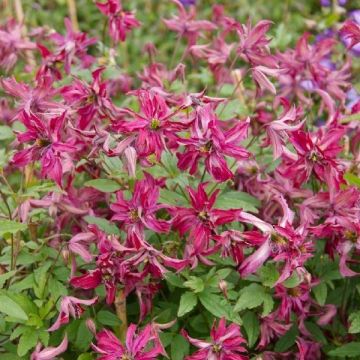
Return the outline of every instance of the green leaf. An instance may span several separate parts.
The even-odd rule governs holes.
[[[11,128],[11,127],[5,125],[1,125],[0,128],[0,141],[3,140],[10,140],[14,138],[15,137],[12,129]]]
[[[7,280],[11,278],[16,272],[17,271],[14,270],[7,272],[1,275],[0,276],[0,288],[2,288]]]
[[[197,297],[194,293],[190,292],[186,292],[181,296],[178,312],[178,317],[182,317],[183,316],[192,310],[193,310],[197,303]]]
[[[277,341],[274,348],[275,352],[284,352],[289,349],[289,348],[295,344],[296,338],[298,335],[298,330],[296,326],[294,325]]]
[[[165,189],[161,189],[160,191],[159,202],[163,203],[164,204],[180,206],[188,206],[188,203],[186,199],[181,195],[174,191],[172,191]]]
[[[27,315],[21,307],[13,300],[9,297],[5,295],[0,295],[0,312],[1,312],[11,317],[24,321],[28,320],[28,316]]]
[[[1,236],[7,233],[13,234],[19,231],[23,231],[27,229],[27,225],[22,223],[10,220],[0,220],[0,236]]]
[[[97,315],[97,319],[101,324],[114,327],[114,326],[118,326],[121,324],[121,320],[113,313],[109,311],[103,310],[101,310]]]
[[[97,225],[100,229],[108,234],[111,234],[120,235],[120,231],[116,225],[107,220],[106,219],[93,216],[85,216],[83,219],[88,223]]]
[[[240,324],[242,324],[241,318],[234,311],[234,310],[224,297],[211,293],[208,291],[204,291],[198,295],[201,303],[205,308],[208,311],[213,315],[218,318],[224,317],[228,320]]]
[[[264,316],[268,315],[271,311],[273,307],[274,303],[273,299],[271,295],[265,291],[265,288],[258,284],[254,283],[244,288],[240,291],[240,297],[235,306],[235,311],[241,311],[245,309],[252,309],[257,307],[263,304],[263,311],[262,315]]]
[[[360,178],[352,173],[348,172],[344,174],[344,178],[350,185],[354,185],[360,188]]]
[[[295,272],[292,272],[294,273],[281,284],[288,288],[294,288],[298,286],[302,281],[302,280],[299,275]]]
[[[261,206],[259,200],[252,196],[244,192],[236,191],[225,192],[220,194],[217,199],[214,207],[220,209],[242,209],[245,211],[249,211],[257,213],[258,211],[257,207]]]
[[[351,342],[346,344],[328,352],[329,357],[330,356],[345,357],[356,357],[360,356],[360,342]]]
[[[94,179],[92,180],[86,181],[84,184],[85,186],[92,187],[102,192],[106,192],[111,193],[115,192],[121,189],[121,186],[116,181],[108,179]]]
[[[316,341],[321,343],[323,344],[327,344],[327,340],[321,329],[318,325],[314,323],[309,321],[305,321],[305,326],[307,329],[313,336]]]
[[[93,355],[90,353],[86,353],[79,355],[77,359],[78,360],[91,360],[93,359]]]
[[[86,324],[86,320],[82,320],[79,325],[77,332],[76,339],[74,344],[76,348],[83,352],[87,351],[89,349],[93,335],[89,330]]]
[[[19,356],[23,356],[27,354],[29,350],[36,346],[36,345],[38,341],[38,333],[32,328],[28,328],[23,334],[20,338],[17,349],[17,352]]]
[[[271,263],[269,263],[264,266],[260,268],[259,273],[260,278],[263,285],[269,287],[273,287],[275,283],[278,279],[279,277],[279,273],[277,269],[276,268],[275,264]]]
[[[313,288],[312,290],[314,293],[315,298],[319,305],[323,306],[325,304],[327,296],[327,285],[323,282]]]
[[[193,276],[190,276],[189,280],[188,280],[184,282],[184,286],[188,287],[196,293],[199,293],[203,291],[205,286],[203,281],[201,278]]]
[[[360,311],[359,311],[352,313],[349,317],[350,325],[349,329],[349,333],[353,333],[352,334],[356,333],[360,333]]]
[[[166,281],[170,284],[175,287],[184,288],[184,282],[180,277],[179,275],[169,272],[168,271],[165,275]]]
[[[260,329],[258,317],[252,312],[249,311],[245,313],[242,318],[243,322],[243,326],[247,335],[248,342],[248,346],[251,348],[254,345],[258,338],[260,333]]]
[[[172,340],[171,345],[171,359],[174,360],[183,360],[189,353],[190,346],[188,342],[185,340],[183,336],[176,334],[175,334]]]

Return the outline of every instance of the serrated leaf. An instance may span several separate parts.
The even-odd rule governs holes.
[[[179,275],[169,272],[168,271],[165,275],[166,281],[173,286],[181,288],[184,288],[184,282],[180,277]]]
[[[249,311],[245,313],[242,317],[243,322],[243,326],[247,335],[248,343],[249,348],[250,348],[254,345],[258,338],[260,333],[260,327],[258,318],[254,313]]]
[[[293,272],[293,274],[288,278],[284,281],[283,281],[282,285],[286,287],[287,288],[294,288],[298,286],[302,281],[301,277],[296,273],[298,272]]]
[[[235,306],[235,311],[241,311],[245,309],[252,309],[257,307],[263,304],[263,311],[262,315],[264,316],[268,315],[271,311],[273,307],[274,303],[272,296],[266,292],[264,288],[260,285],[256,284],[252,284],[240,290],[240,297]]]
[[[13,300],[9,297],[5,295],[0,295],[0,312],[1,312],[11,317],[24,321],[28,320],[28,316],[27,315],[21,307]]]
[[[227,192],[221,193],[218,197],[214,206],[215,208],[227,210],[230,209],[242,209],[245,211],[249,211],[257,213],[258,211],[257,207],[261,206],[259,200],[252,196],[244,192],[236,191],[231,191]]]
[[[184,282],[184,286],[188,287],[196,293],[199,293],[203,291],[205,286],[203,281],[201,278],[193,276],[190,276],[189,280],[188,280]]]
[[[181,296],[178,312],[178,317],[182,317],[183,316],[192,310],[193,310],[197,303],[197,297],[194,293],[190,292],[186,292]]]
[[[121,324],[121,320],[113,313],[109,311],[103,310],[101,310],[97,315],[97,319],[101,324],[114,327],[114,326],[118,326]]]
[[[327,285],[323,282],[313,288],[312,290],[314,294],[315,298],[319,305],[323,306],[325,304],[327,296]]]
[[[345,357],[356,357],[360,356],[360,342],[351,342],[346,344],[328,352],[329,357],[330,356]]]
[[[190,346],[188,342],[185,340],[183,336],[176,334],[175,334],[172,340],[171,345],[171,359],[174,360],[183,360],[189,353]]]
[[[36,345],[38,341],[38,333],[31,328],[28,328],[23,334],[20,338],[17,349],[17,352],[19,356],[23,356],[27,354],[29,350],[36,346]]]
[[[269,287],[273,287],[279,277],[279,273],[277,269],[276,268],[275,264],[269,263],[259,269],[259,274],[261,281],[263,285]]]
[[[112,193],[117,191],[121,189],[121,186],[116,181],[109,179],[95,179],[87,181],[84,184],[85,186],[92,187],[102,192]]]
[[[294,325],[276,342],[274,350],[277,352],[284,352],[294,345],[297,337],[299,333],[297,327]]]
[[[0,236],[1,236],[7,233],[13,234],[19,231],[23,231],[27,229],[27,225],[22,223],[10,220],[0,220]]]
[[[165,204],[179,206],[187,206],[188,204],[187,200],[181,195],[174,191],[172,191],[165,189],[161,189],[160,191],[159,202]]]
[[[234,310],[224,297],[205,291],[198,295],[201,303],[205,308],[208,311],[213,315],[218,318],[224,317],[228,320],[242,325],[242,320],[234,311]]]
[[[360,333],[360,311],[359,311],[352,313],[349,317],[350,325],[349,329],[349,333],[353,333],[352,334],[356,333]]]
[[[120,231],[116,225],[107,220],[106,219],[93,216],[85,216],[83,219],[88,223],[97,225],[100,229],[108,234],[111,234],[120,235]]]

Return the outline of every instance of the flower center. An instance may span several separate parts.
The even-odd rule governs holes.
[[[310,161],[315,163],[316,162],[321,161],[323,157],[322,156],[318,151],[314,150],[313,150],[309,153],[308,158]]]
[[[287,243],[287,239],[283,237],[276,233],[272,233],[271,236],[271,241],[276,244],[280,246],[285,246]]]
[[[36,145],[40,147],[46,147],[52,143],[47,139],[37,139],[35,142]]]
[[[293,297],[299,297],[301,294],[301,289],[299,287],[296,287],[288,289],[288,294]]]
[[[212,149],[213,144],[212,143],[210,140],[209,142],[208,142],[204,145],[202,145],[199,149],[201,153],[209,153]]]
[[[129,211],[129,217],[132,222],[135,222],[139,220],[138,211],[135,209],[133,209]]]
[[[150,127],[152,130],[158,130],[160,128],[160,124],[161,124],[159,119],[155,118],[154,118],[151,120]]]
[[[215,344],[212,346],[212,350],[215,354],[219,354],[221,352],[221,348],[222,348],[220,344]]]
[[[352,243],[356,243],[357,241],[357,235],[356,233],[349,230],[346,230],[344,233],[344,235],[345,239],[351,241]]]
[[[200,211],[198,214],[198,217],[203,221],[205,221],[209,219],[209,216],[207,212],[203,210],[204,211]]]

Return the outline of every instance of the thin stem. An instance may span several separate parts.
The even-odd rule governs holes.
[[[73,29],[78,32],[79,30],[79,26],[77,16],[77,12],[76,5],[74,0],[67,0],[67,2],[70,18],[72,25]]]
[[[126,337],[127,327],[127,320],[126,303],[126,299],[125,290],[124,289],[120,289],[115,299],[115,305],[116,313],[121,323],[117,329],[118,337],[119,335],[120,340],[124,342]]]

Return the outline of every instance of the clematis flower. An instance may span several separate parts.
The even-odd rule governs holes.
[[[23,56],[25,51],[34,50],[36,49],[36,45],[23,37],[22,32],[22,26],[16,23],[15,19],[9,19],[7,23],[0,27],[0,68],[2,68],[8,73],[15,65],[18,60],[19,56]]]
[[[158,337],[154,335],[153,327],[149,324],[142,330],[137,332],[137,326],[131,323],[127,331],[125,344],[122,344],[114,334],[108,330],[103,330],[96,335],[97,345],[92,344],[93,349],[101,356],[97,360],[116,360],[121,359],[144,360],[157,360],[159,355],[165,355],[161,344]]]
[[[360,26],[354,21],[348,20],[343,26],[340,30],[340,34],[346,39],[350,40],[348,47],[350,49],[352,48],[359,43],[360,43]]]
[[[160,95],[148,90],[139,90],[131,93],[137,95],[140,105],[141,113],[137,113],[129,109],[120,109],[135,118],[133,121],[128,121],[114,122],[114,128],[123,133],[135,136],[135,148],[139,156],[144,159],[152,155],[159,161],[168,141],[174,141],[176,138],[175,132],[182,130],[185,126],[178,122],[172,121],[172,117],[181,109],[181,107],[173,112],[171,112],[165,101]]]
[[[122,191],[116,192],[116,199],[118,200],[109,207],[115,213],[112,217],[112,220],[120,221],[124,227],[127,233],[127,246],[139,249],[145,244],[144,229],[147,228],[159,233],[167,233],[170,229],[170,222],[155,217],[156,212],[162,209],[166,208],[166,206],[158,204],[159,190],[155,183],[154,179],[148,174],[146,174],[144,179],[136,182],[133,195],[131,200],[126,200]]]
[[[42,344],[38,343],[36,347],[34,352],[31,355],[31,360],[52,360],[56,359],[57,356],[63,353],[67,350],[68,344],[68,340],[66,334],[65,336],[61,343],[56,347],[46,347],[42,349]]]
[[[177,140],[179,144],[185,145],[185,153],[177,153],[179,169],[183,170],[190,169],[190,174],[194,175],[197,170],[198,163],[201,158],[205,158],[205,166],[207,171],[217,180],[222,182],[232,178],[233,174],[226,163],[225,156],[231,157],[237,160],[249,158],[250,153],[242,147],[238,145],[240,141],[246,138],[250,120],[242,121],[229,130],[225,131],[220,130],[219,121],[213,111],[210,103],[197,110],[197,115],[191,133],[191,137],[188,139],[181,138]]]
[[[33,114],[28,115],[25,111],[20,118],[27,129],[27,132],[18,134],[17,138],[20,143],[34,142],[31,146],[23,150],[18,151],[14,156],[12,160],[13,164],[19,167],[23,167],[32,161],[40,160],[41,164],[41,176],[51,178],[61,186],[62,182],[63,170],[61,162],[63,153],[70,153],[76,151],[76,147],[66,142],[62,142],[62,132],[64,128],[66,119],[65,111],[61,116],[52,118],[49,121],[43,120]]]
[[[173,220],[173,227],[178,230],[181,236],[182,236],[189,231],[189,240],[193,247],[193,251],[196,253],[200,253],[209,248],[209,243],[211,236],[216,234],[216,227],[223,224],[232,222],[238,217],[240,210],[228,210],[214,209],[214,206],[219,190],[213,192],[211,196],[208,196],[205,191],[206,184],[201,182],[198,186],[197,191],[189,187],[187,189],[189,193],[192,207],[190,208],[185,208],[177,207],[170,210],[175,216]]]
[[[196,7],[190,7],[187,11],[181,2],[176,0],[171,0],[177,7],[179,12],[179,16],[173,16],[172,19],[167,19],[163,20],[166,26],[171,30],[177,32],[179,37],[183,37],[187,39],[188,43],[188,47],[195,45],[198,37],[200,36],[201,32],[214,30],[218,27],[211,22],[206,20],[195,20],[196,16]]]
[[[60,312],[58,317],[54,324],[47,330],[51,332],[59,329],[63,325],[69,323],[70,315],[74,318],[80,318],[84,310],[81,305],[87,305],[87,306],[95,304],[98,298],[96,297],[92,299],[86,300],[79,299],[75,297],[69,296],[64,296],[61,301]]]
[[[122,42],[126,41],[126,36],[129,31],[140,26],[140,22],[136,19],[134,13],[130,11],[124,11],[120,0],[108,0],[106,3],[96,2],[96,5],[101,12],[108,17],[109,25],[109,32],[111,37],[115,43]]]
[[[239,325],[232,324],[227,327],[225,318],[220,318],[217,328],[215,321],[212,327],[210,335],[211,341],[200,340],[190,337],[186,331],[182,330],[182,334],[191,344],[200,349],[193,354],[184,358],[187,360],[199,360],[203,359],[220,360],[225,360],[229,359],[236,360],[247,360],[249,356],[245,355],[247,351],[243,345],[247,342],[242,336]]]
[[[80,60],[82,67],[87,68],[94,62],[94,58],[90,55],[87,54],[87,48],[97,42],[97,38],[88,38],[86,33],[78,32],[74,31],[70,19],[65,18],[64,22],[66,30],[66,34],[62,35],[57,33],[50,34],[50,39],[54,41],[57,47],[54,52],[56,55],[58,60],[64,62],[64,68],[66,73],[70,75],[72,62],[77,59]]]
[[[62,88],[61,93],[67,104],[76,109],[79,116],[78,125],[79,123],[79,129],[86,129],[96,115],[103,119],[105,116],[114,117],[115,108],[107,94],[107,82],[101,82],[100,77],[105,68],[100,68],[92,72],[93,83],[90,85],[85,82],[75,78],[71,84]]]
[[[303,131],[296,131],[291,133],[289,139],[294,146],[297,153],[297,159],[288,159],[285,166],[278,170],[282,175],[293,179],[296,185],[298,186],[307,181],[312,173],[323,182],[328,178],[333,178],[338,187],[341,181],[341,170],[335,156],[340,152],[342,148],[338,143],[344,134],[345,128],[341,126],[333,126],[329,129],[321,128],[315,133],[307,133]]]

